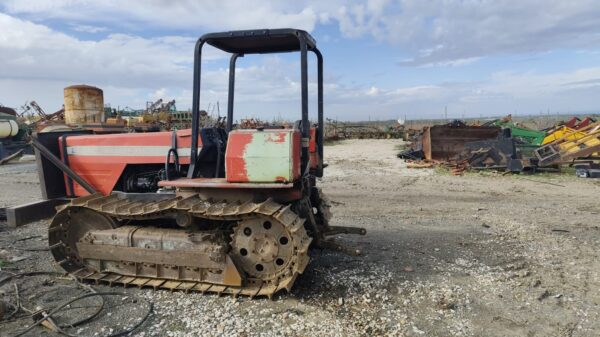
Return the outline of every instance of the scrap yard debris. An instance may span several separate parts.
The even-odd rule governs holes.
[[[469,170],[495,170],[514,173],[544,171],[559,171],[563,164],[575,166],[577,177],[600,177],[600,169],[595,160],[600,159],[600,123],[588,116],[582,120],[575,117],[565,122],[560,122],[550,128],[542,130],[534,130],[512,121],[512,115],[482,124],[468,125],[458,119],[448,124],[427,126],[415,136],[409,148],[399,153],[398,157],[406,160],[409,168],[427,168],[437,166],[447,167],[453,174],[459,175]]]
[[[355,139],[404,139],[407,135],[403,121],[399,119],[398,123],[391,125],[374,122],[353,123],[343,122],[328,118],[325,127],[325,139],[328,140]]]

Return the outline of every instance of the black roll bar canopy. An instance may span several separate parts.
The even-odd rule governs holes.
[[[323,56],[316,46],[316,41],[306,31],[295,29],[261,29],[259,30],[245,30],[206,34],[199,38],[195,46],[194,59],[194,68],[192,114],[192,137],[190,167],[188,171],[188,178],[194,178],[197,174],[196,164],[198,152],[199,117],[200,101],[202,48],[206,44],[232,54],[230,60],[228,97],[227,132],[232,131],[235,81],[235,67],[237,59],[247,54],[260,54],[294,52],[300,51],[301,65],[301,88],[302,152],[301,161],[302,175],[308,169],[309,154],[308,150],[310,127],[308,117],[308,87],[307,56],[309,50],[317,56],[318,86],[318,115],[317,142],[319,158],[319,163],[316,175],[320,177],[323,171]]]

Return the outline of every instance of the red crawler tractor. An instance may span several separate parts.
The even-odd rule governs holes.
[[[316,185],[316,178],[323,174],[323,59],[314,40],[306,31],[290,29],[240,31],[206,34],[197,41],[194,56],[192,130],[136,134],[90,135],[73,132],[40,134],[33,144],[44,159],[39,161],[41,180],[45,197],[65,195],[74,198],[56,214],[49,228],[49,241],[51,252],[60,266],[79,279],[118,284],[270,297],[281,289],[290,290],[297,276],[304,271],[309,261],[308,250],[311,245],[343,249],[326,236],[339,233],[365,234],[365,229],[329,226],[329,204]],[[233,130],[235,69],[237,60],[243,55],[299,51],[301,70],[301,119],[291,128],[276,127],[242,130]],[[207,44],[232,54],[230,60],[227,129],[199,128],[199,119],[202,48]],[[316,128],[309,125],[307,60],[309,53],[315,54],[318,68],[318,109]]]

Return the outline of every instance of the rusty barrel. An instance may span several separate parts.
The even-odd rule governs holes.
[[[64,88],[65,123],[72,125],[98,123],[105,122],[103,94],[103,91],[99,88],[87,85],[75,85]]]

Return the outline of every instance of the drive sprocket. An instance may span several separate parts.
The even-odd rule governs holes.
[[[287,227],[274,218],[260,215],[256,217],[243,220],[235,227],[234,232],[231,236],[231,255],[236,263],[246,274],[250,278],[273,284],[293,276],[295,265],[304,264],[305,254],[300,254],[298,248],[304,246],[308,237],[303,226],[292,232],[293,228]]]

